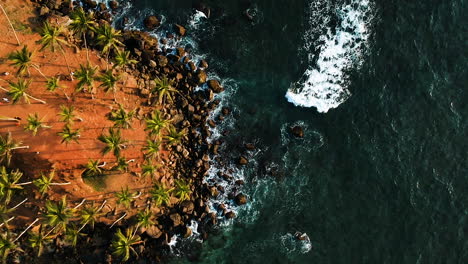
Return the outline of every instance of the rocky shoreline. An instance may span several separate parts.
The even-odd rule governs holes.
[[[145,106],[156,106],[158,99],[150,88],[155,86],[155,79],[166,75],[177,92],[171,103],[162,103],[157,106],[167,120],[171,120],[175,128],[186,133],[179,145],[166,145],[169,155],[162,157],[163,175],[170,175],[174,179],[183,179],[189,182],[191,194],[189,198],[170,207],[162,207],[152,226],[144,228],[136,228],[136,234],[143,242],[134,247],[140,258],[151,260],[148,262],[159,262],[168,256],[169,248],[168,244],[174,235],[186,238],[192,236],[192,231],[189,227],[194,220],[198,223],[198,232],[203,240],[207,239],[210,229],[217,224],[219,218],[231,219],[236,216],[234,212],[226,209],[223,204],[217,205],[218,213],[211,210],[208,204],[209,199],[224,191],[221,186],[206,184],[204,179],[212,163],[211,157],[218,154],[219,147],[223,144],[221,139],[209,144],[210,128],[216,127],[218,121],[222,120],[231,114],[229,108],[224,107],[215,121],[210,118],[210,114],[219,107],[220,101],[213,97],[225,90],[217,79],[208,79],[206,72],[209,64],[203,60],[196,64],[191,60],[190,47],[179,47],[173,50],[160,49],[159,44],[168,41],[164,39],[157,39],[147,33],[138,31],[123,31],[120,41],[124,44],[124,49],[130,52],[130,58],[139,62],[129,66],[126,71],[136,79],[139,88],[137,92]],[[79,243],[76,248],[66,247],[59,236],[54,239],[55,246],[46,252],[39,258],[33,258],[33,252],[27,254],[14,252],[10,256],[10,261],[17,263],[40,263],[48,261],[66,263],[116,263],[120,258],[113,257],[109,247],[113,238],[108,225],[97,222],[93,229],[89,228],[82,229],[87,234],[85,243]],[[57,0],[36,0],[38,16],[45,21],[68,16],[80,3]],[[94,12],[97,24],[112,23],[112,14],[119,11],[119,2],[109,1],[109,6],[89,0],[83,0],[81,4],[86,12]],[[168,34],[166,38],[180,38],[186,34],[186,29],[181,25],[175,24],[173,33]],[[240,205],[247,203],[247,197],[241,193],[230,193],[229,196],[235,204]],[[160,23],[156,17],[145,18],[145,25],[149,28],[157,27]],[[90,49],[99,48],[93,41],[95,35],[90,31],[85,34]],[[136,115],[140,117],[149,117],[153,111],[146,112],[143,107],[136,109]],[[226,174],[221,176],[232,184],[243,185],[241,181],[232,182],[232,177]],[[119,222],[113,229],[128,226],[131,220]],[[237,164],[242,165],[248,164],[246,158],[241,157]],[[83,43],[74,42],[84,50]],[[108,60],[116,55],[111,52]],[[196,90],[200,85],[207,88]],[[191,257],[196,259],[196,252]],[[129,260],[136,260],[134,255]],[[248,145],[247,149],[255,147]]]

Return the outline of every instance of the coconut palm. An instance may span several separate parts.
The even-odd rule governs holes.
[[[61,143],[65,143],[64,142],[67,144],[71,142],[72,141],[76,141],[74,142],[79,143],[78,140],[80,137],[80,129],[72,130],[71,126],[70,124],[66,124],[61,132],[56,133],[63,138],[62,139]]]
[[[2,4],[0,4],[0,8],[4,14],[9,24],[16,39],[18,47],[19,46],[21,45],[19,39],[13,26]]]
[[[174,190],[175,196],[179,198],[179,201],[189,200],[191,192],[189,184],[184,180],[176,180],[175,182],[176,186]]]
[[[158,166],[151,164],[153,163],[149,160],[147,160],[147,162],[142,165],[142,175],[145,177],[149,176],[153,177],[158,168]]]
[[[88,177],[92,177],[99,176],[103,174],[103,171],[100,165],[100,160],[97,160],[89,159],[86,165],[85,164],[86,169],[84,173],[85,176]]]
[[[131,252],[136,255],[138,255],[136,251],[134,250],[132,246],[138,244],[143,243],[140,237],[138,236],[133,228],[127,228],[124,235],[119,228],[118,229],[111,244],[112,254],[116,256],[121,257],[123,262],[127,261],[130,258]]]
[[[131,64],[135,64],[139,62],[130,58],[130,52],[123,49],[117,49],[116,52],[114,60],[115,60],[115,64],[114,67],[123,67]]]
[[[131,127],[131,123],[134,116],[135,116],[135,112],[134,110],[130,111],[126,111],[121,104],[119,104],[119,108],[114,110],[110,112],[108,119],[114,122],[114,127],[127,129]]]
[[[148,208],[144,211],[140,211],[136,216],[137,225],[144,228],[147,228],[155,224],[153,220],[152,219],[152,213]]]
[[[47,91],[53,92],[58,88],[62,88],[63,92],[67,99],[67,100],[71,100],[70,99],[68,95],[65,91],[61,85],[60,87],[60,77],[49,77],[51,78],[46,78],[46,85]]]
[[[146,125],[146,131],[149,131],[150,135],[155,136],[159,136],[160,133],[162,129],[167,127],[170,122],[162,117],[162,113],[158,110],[154,110],[151,114],[151,118],[149,119],[145,119]]]
[[[12,61],[10,65],[18,68],[17,75],[19,76],[24,75],[27,71],[28,75],[30,75],[29,68],[32,67],[45,78],[47,78],[41,71],[39,67],[35,64],[32,62],[33,52],[29,51],[26,45],[20,50],[16,51],[14,51],[8,55],[8,59]]]
[[[35,136],[40,128],[51,128],[51,126],[44,125],[43,118],[41,119],[39,118],[37,113],[36,113],[33,115],[29,114],[27,118],[27,123],[24,128],[26,132],[27,131],[31,131],[33,135],[34,136]]]
[[[154,201],[156,206],[164,205],[168,205],[170,201],[170,193],[172,192],[173,188],[167,188],[162,184],[156,184],[152,189],[150,192],[152,197]]]
[[[112,168],[115,170],[117,170],[121,172],[128,171],[128,169],[129,165],[127,164],[131,161],[127,161],[125,157],[117,157],[117,159],[116,166]]]
[[[107,153],[112,151],[113,153],[116,157],[120,156],[121,150],[127,147],[126,146],[127,141],[122,139],[121,135],[121,131],[118,129],[109,128],[108,130],[109,134],[107,135],[101,134],[98,138],[98,140],[105,144],[107,144],[106,145],[102,151],[103,154],[107,154]]]
[[[85,65],[87,66],[80,64],[80,68],[74,74],[78,81],[77,87],[76,87],[75,91],[80,92],[84,90],[89,89],[89,91],[93,97],[94,98],[93,92],[94,88],[93,83],[97,69],[97,66],[93,67],[88,63]]]
[[[8,90],[0,86],[0,89],[7,92],[8,96],[11,96],[13,103],[14,104],[18,102],[22,97],[24,101],[29,104],[30,103],[30,99],[32,99],[41,103],[46,104],[46,102],[40,99],[34,97],[27,93],[26,92],[28,89],[32,81],[23,79],[20,78],[16,83],[14,82],[9,81],[9,86],[10,90]]]
[[[45,205],[46,211],[44,215],[45,220],[48,225],[54,228],[58,228],[58,231],[66,231],[66,230],[71,218],[73,217],[73,209],[67,207],[67,203],[66,196],[63,196],[62,200],[57,202],[53,202],[49,200],[47,200]]]
[[[82,37],[86,51],[87,59],[88,63],[89,61],[89,54],[86,37],[86,32],[89,30],[95,30],[96,23],[94,20],[94,12],[86,12],[80,7],[76,9],[70,14],[70,17],[72,21],[69,26],[72,31],[76,34],[78,34]]]
[[[164,137],[166,140],[168,145],[175,145],[180,143],[185,134],[185,133],[183,130],[178,132],[176,128],[174,126],[170,126],[168,129],[168,133]]]
[[[146,151],[145,156],[147,158],[153,158],[159,154],[160,142],[158,142],[155,140],[148,139],[147,141],[147,145],[142,148],[143,151]]]
[[[174,82],[173,80],[169,80],[166,75],[161,78],[157,77],[155,80],[155,86],[152,90],[153,93],[157,93],[158,95],[159,104],[166,103],[166,99],[173,103],[173,98],[172,94],[174,93],[178,93],[178,91],[173,87],[172,86]]]
[[[124,189],[123,187],[120,192],[115,193],[115,195],[117,199],[117,204],[122,204],[125,208],[129,208],[132,200],[135,195],[129,192],[128,186]]]
[[[53,52],[55,52],[56,47],[58,47],[64,57],[70,76],[72,76],[72,72],[69,65],[67,57],[64,50],[63,45],[68,45],[68,44],[65,40],[60,38],[60,36],[62,33],[62,28],[53,26],[47,21],[45,21],[40,31],[41,38],[39,42],[42,46],[40,50],[45,50],[43,49],[48,48]]]
[[[6,263],[7,258],[9,254],[11,251],[16,249],[18,247],[10,236],[8,231],[7,233],[1,234],[0,237],[0,254],[2,258],[3,263]]]
[[[68,124],[72,124],[75,119],[81,120],[81,118],[77,116],[76,115],[74,106],[69,106],[61,105],[60,108],[59,117],[60,121],[64,122]]]
[[[100,212],[100,208],[94,206],[94,202],[92,205],[88,206],[85,207],[78,212],[79,215],[81,219],[81,223],[84,227],[84,225],[89,225],[94,229],[95,222],[104,214]]]
[[[0,196],[5,199],[4,200],[4,204],[9,204],[10,201],[15,192],[23,189],[23,185],[31,184],[33,182],[29,182],[19,183],[19,181],[23,175],[23,173],[18,170],[8,172],[4,166],[3,166],[1,167],[0,168]]]
[[[41,173],[40,178],[34,180],[33,183],[39,190],[39,193],[40,191],[42,197],[47,193],[51,186],[60,186],[67,185],[71,184],[71,182],[59,183],[53,182],[53,178],[55,177],[55,170],[53,170],[47,175],[43,174],[45,173]]]
[[[76,247],[76,246],[78,242],[79,238],[85,236],[85,234],[81,233],[80,234],[81,229],[79,229],[76,225],[72,223],[67,229],[65,232],[65,239],[69,244],[70,242],[71,246]]]
[[[105,92],[107,93],[110,91],[112,91],[114,95],[114,100],[116,100],[117,84],[121,77],[118,75],[114,75],[112,71],[113,70],[107,70],[95,79],[101,82],[100,86],[98,87],[102,87]]]
[[[44,247],[48,242],[52,241],[53,237],[45,235],[42,230],[42,225],[38,232],[30,232],[28,240],[29,245],[32,249],[37,250],[37,256],[39,257],[42,255]]]
[[[107,57],[112,49],[118,50],[119,46],[123,46],[123,43],[118,39],[123,36],[122,35],[121,31],[117,30],[116,30],[108,24],[104,23],[95,29],[95,31],[97,34],[97,39],[96,37],[97,44],[101,46],[102,48],[102,53],[107,55]]]
[[[5,136],[1,136],[0,134],[0,162],[2,162],[6,160],[6,165],[9,166],[11,161],[12,156],[12,152],[17,149],[25,149],[30,147],[28,146],[22,146],[22,142],[19,141],[17,142],[14,141],[11,135],[11,131]]]

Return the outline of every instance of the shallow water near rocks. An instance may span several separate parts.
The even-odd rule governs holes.
[[[232,117],[217,131],[230,130],[225,139],[225,155],[235,161],[241,154],[247,156],[250,162],[245,168],[236,168],[237,176],[247,181],[242,191],[249,196],[249,204],[237,209],[238,218],[220,226],[202,246],[195,240],[178,242],[173,263],[186,263],[188,254],[195,263],[462,263],[468,259],[468,192],[467,95],[466,19],[467,5],[466,0],[428,1],[318,1],[310,0],[204,1],[213,8],[209,20],[192,10],[190,1],[166,1],[135,1],[135,27],[142,15],[152,13],[164,16],[163,27],[177,22],[188,27],[188,36],[184,43],[191,44],[198,55],[206,57],[210,64],[211,74],[227,81],[223,103],[233,110]],[[300,107],[288,102],[286,95],[291,85],[304,80],[304,73],[315,71],[327,78],[319,84],[301,85],[299,90],[331,87],[322,101],[316,102],[309,96],[302,96]],[[336,34],[361,34],[358,22],[355,29],[345,27],[362,7],[361,21],[365,21],[365,48],[354,50],[359,44],[348,38],[342,44]],[[305,138],[299,139],[291,136],[288,128],[295,125],[304,126]],[[328,47],[340,48],[339,61],[333,62],[336,57],[324,55]],[[308,234],[311,243],[295,240],[293,235],[297,231]],[[245,153],[242,143],[255,143],[257,150]],[[246,9],[253,16],[250,21],[242,15]],[[315,4],[325,7],[318,13],[314,12]],[[369,2],[365,8],[355,4]],[[308,81],[313,74],[306,75]]]

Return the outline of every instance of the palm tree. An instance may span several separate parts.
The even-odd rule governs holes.
[[[94,202],[93,205],[85,207],[79,211],[79,215],[81,219],[81,224],[83,225],[82,227],[89,224],[92,228],[93,230],[94,228],[95,222],[104,214],[100,212],[100,208],[94,206]]]
[[[115,30],[114,28],[109,25],[105,23],[103,23],[94,31],[98,34],[96,40],[98,45],[102,46],[102,52],[103,54],[107,54],[107,59],[109,55],[109,54],[112,48],[113,49],[118,50],[118,46],[123,46],[123,44],[119,39],[122,35],[122,34],[119,30]]]
[[[110,112],[108,119],[114,122],[114,127],[127,129],[131,127],[131,122],[135,114],[135,110],[130,111],[126,111],[121,104],[119,104],[119,108]]]
[[[150,192],[153,199],[154,199],[156,207],[157,206],[163,205],[168,205],[170,201],[170,194],[173,189],[174,188],[166,188],[164,185],[160,184],[156,184],[152,189]]]
[[[4,263],[6,263],[7,258],[10,252],[11,251],[17,248],[17,246],[13,241],[9,234],[9,232],[0,235],[0,254]]]
[[[10,132],[4,137],[0,135],[0,162],[2,162],[6,159],[6,165],[9,166],[11,161],[12,154],[12,150],[13,151],[17,149],[25,149],[30,147],[28,146],[22,146],[22,142],[15,142],[12,137]]]
[[[52,227],[61,230],[66,231],[68,223],[73,216],[73,209],[67,207],[66,195],[61,200],[57,202],[53,202],[49,200],[46,201],[46,211],[44,215],[47,224]]]
[[[151,164],[153,163],[149,160],[147,160],[147,162],[142,165],[142,174],[144,177],[149,176],[153,177],[158,168],[158,166]]]
[[[86,37],[86,32],[89,30],[95,30],[96,21],[95,23],[94,20],[94,12],[90,12],[86,13],[83,9],[83,8],[80,7],[76,9],[69,15],[73,22],[70,23],[70,27],[72,31],[76,34],[80,34],[82,38],[85,46],[87,58],[88,63],[89,61],[89,54]]]
[[[105,135],[101,134],[98,138],[98,140],[105,144],[107,144],[106,145],[102,151],[103,154],[107,154],[108,152],[112,151],[113,153],[116,157],[120,156],[121,150],[125,148],[126,146],[127,141],[122,139],[121,135],[121,131],[118,129],[116,130],[112,128],[108,128],[109,135]]]
[[[172,86],[174,82],[173,81],[168,79],[166,75],[161,78],[157,77],[155,80],[156,85],[155,86],[152,90],[153,93],[156,92],[158,93],[159,101],[160,104],[165,103],[165,99],[171,101],[169,102],[173,102],[173,100],[172,93],[178,93],[178,91],[174,88]]]
[[[140,237],[135,234],[135,230],[132,228],[127,228],[124,235],[119,228],[118,229],[111,244],[112,252],[115,256],[121,257],[123,262],[127,261],[130,257],[131,252],[136,255],[138,255],[136,251],[134,250],[132,246],[138,244],[143,243]]]
[[[35,136],[40,128],[51,128],[51,126],[44,125],[43,121],[43,117],[42,119],[39,119],[38,114],[36,113],[33,115],[29,114],[27,118],[27,123],[24,128],[26,132],[27,131],[32,131],[33,136]]]
[[[41,174],[40,178],[34,180],[33,183],[39,190],[40,194],[41,192],[41,197],[42,197],[47,193],[51,186],[59,186],[68,185],[72,183],[70,182],[60,183],[52,182],[52,181],[55,176],[55,170],[52,170],[47,177],[44,173],[41,173]]]
[[[31,67],[32,67],[45,78],[47,78],[41,71],[37,65],[32,62],[32,60],[33,52],[29,51],[26,45],[19,51],[14,51],[8,55],[8,59],[12,61],[10,65],[18,68],[17,75],[20,76],[26,73],[30,74],[29,69]]]
[[[70,99],[68,95],[65,91],[63,87],[61,86],[60,85],[60,77],[49,77],[51,78],[46,78],[46,85],[47,91],[53,92],[58,88],[62,88],[63,92],[67,99],[67,100],[71,100]]]
[[[68,45],[68,44],[65,40],[60,38],[60,36],[62,33],[62,28],[52,26],[48,21],[44,22],[43,26],[40,31],[41,38],[40,43],[42,46],[40,50],[45,50],[43,49],[48,48],[53,52],[54,52],[56,47],[58,47],[62,53],[64,57],[69,73],[73,80],[73,77],[72,72],[69,65],[68,60],[63,47],[62,45]]]
[[[103,174],[103,171],[100,165],[100,160],[97,160],[89,159],[86,165],[85,164],[86,169],[84,173],[85,176],[88,177],[92,177],[99,176]]]
[[[72,124],[75,119],[82,120],[80,117],[76,116],[75,111],[73,110],[75,110],[74,106],[70,106],[68,107],[64,105],[61,105],[60,108],[61,110],[59,114],[60,120],[61,122],[65,122],[67,124]]]
[[[136,216],[137,225],[143,227],[143,228],[147,228],[155,224],[153,220],[152,219],[152,213],[148,208],[144,211],[140,211]]]
[[[168,129],[168,134],[164,137],[167,141],[167,144],[170,145],[175,145],[180,143],[185,134],[185,133],[183,130],[178,132],[174,126],[170,126]]]
[[[3,199],[4,196],[4,203],[8,205],[14,193],[19,190],[21,190],[24,188],[21,186],[26,185],[31,183],[33,182],[18,183],[21,178],[24,174],[18,170],[7,172],[6,168],[4,166],[0,167],[0,194]]]
[[[42,226],[41,226],[38,232],[30,232],[29,239],[28,237],[28,242],[31,247],[32,248],[37,250],[37,256],[39,257],[42,255],[44,247],[48,242],[52,241],[53,237],[45,235],[42,230]]]
[[[121,77],[117,75],[117,76],[113,74],[112,70],[107,70],[95,79],[99,80],[98,81],[102,82],[99,87],[102,87],[107,94],[110,91],[112,91],[114,95],[114,100],[116,100],[117,84]]]
[[[139,62],[136,60],[130,59],[130,52],[123,49],[117,49],[116,52],[115,58],[115,63],[114,67],[123,67],[131,64],[135,64]]]
[[[120,172],[127,171],[129,166],[128,163],[132,160],[128,161],[127,161],[125,157],[117,157],[117,161],[116,165],[113,169],[120,171]]]
[[[0,4],[0,8],[4,14],[7,19],[8,22],[16,39],[18,47],[19,46],[21,45],[19,39],[13,26],[5,10],[2,5],[3,4]]]
[[[146,124],[146,128],[145,130],[149,131],[150,135],[155,136],[159,136],[161,129],[165,128],[169,124],[169,120],[164,119],[161,114],[159,110],[154,110],[151,115],[151,118],[145,120]]]
[[[74,142],[79,143],[78,140],[80,137],[80,129],[72,130],[70,124],[66,124],[61,132],[56,133],[63,138],[62,139],[61,143],[65,143],[64,142],[67,144],[71,142],[72,141],[76,141]]]
[[[175,191],[174,189],[175,194],[179,199],[179,201],[182,201],[190,199],[190,196],[191,192],[189,184],[186,181],[182,180],[176,180],[175,182],[176,186]]]
[[[146,151],[145,156],[147,158],[153,158],[159,154],[160,143],[155,140],[152,140],[148,139],[147,141],[147,145],[143,147],[142,151]]]
[[[43,104],[46,104],[46,102],[40,99],[34,97],[26,93],[32,81],[23,79],[18,79],[17,83],[9,81],[9,86],[10,90],[8,90],[0,86],[0,89],[7,92],[8,95],[12,97],[13,104],[17,103],[22,97],[24,101],[29,104],[30,102],[29,98],[39,102]]]
[[[125,208],[129,208],[130,207],[130,203],[133,199],[134,194],[130,193],[128,186],[124,189],[122,188],[120,192],[115,193],[115,195],[117,199],[117,204],[122,204]]]
[[[76,247],[78,241],[80,237],[85,236],[85,234],[81,233],[80,234],[81,229],[79,229],[76,225],[72,223],[67,229],[65,232],[65,238],[67,242],[71,244],[71,246]]]
[[[89,88],[89,91],[94,99],[93,91],[94,89],[93,83],[97,69],[97,66],[93,67],[92,67],[88,62],[86,66],[80,64],[80,69],[79,69],[75,72],[75,76],[78,80],[79,81],[75,90],[78,92],[80,92],[86,89],[87,88]]]

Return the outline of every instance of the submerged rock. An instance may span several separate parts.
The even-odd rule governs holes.
[[[177,34],[181,36],[184,36],[186,33],[186,29],[182,26],[178,24],[175,24],[174,29]]]
[[[230,211],[226,213],[225,216],[227,219],[232,219],[236,217],[236,214],[232,211]]]
[[[109,7],[113,10],[117,9],[119,5],[117,1],[113,0],[111,1],[109,1]]]
[[[160,21],[159,20],[156,16],[152,15],[145,18],[143,22],[145,26],[148,30],[152,30],[159,26],[160,25]]]
[[[248,163],[248,159],[246,157],[242,156],[241,156],[238,161],[238,164],[241,165],[247,165]]]
[[[220,93],[220,92],[224,91],[224,89],[219,82],[220,81],[214,80],[209,80],[208,83],[208,87],[216,93]]]
[[[294,134],[292,135],[296,137],[303,138],[304,136],[304,132],[302,127],[300,126],[295,126],[291,128],[291,133]]]
[[[238,205],[243,205],[247,203],[247,196],[243,194],[239,194],[237,195],[236,195],[235,199],[235,203]]]

